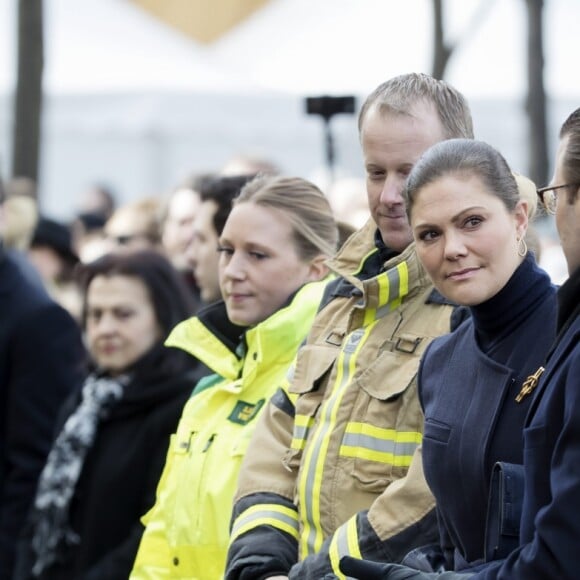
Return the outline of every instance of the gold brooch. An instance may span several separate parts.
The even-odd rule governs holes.
[[[539,381],[539,380],[545,369],[541,365],[536,372],[528,377],[523,383],[522,388],[514,400],[519,403],[535,389]]]

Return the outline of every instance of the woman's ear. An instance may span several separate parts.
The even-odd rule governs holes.
[[[312,259],[309,264],[309,270],[307,280],[312,282],[324,279],[330,270],[326,264],[327,257],[321,254]]]
[[[519,238],[524,237],[527,230],[528,224],[528,201],[521,199],[523,200],[518,201],[514,210],[514,214],[516,225],[517,237]]]

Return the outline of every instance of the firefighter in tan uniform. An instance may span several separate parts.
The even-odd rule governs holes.
[[[442,139],[473,136],[470,112],[464,97],[446,83],[422,74],[407,74],[382,83],[366,100],[359,115],[359,129],[367,178],[367,192],[372,219],[350,239],[329,266],[340,276],[329,287],[305,345],[300,349],[286,388],[276,392],[262,415],[242,466],[235,503],[226,578],[244,580],[274,578],[320,578],[329,573],[344,579],[337,564],[342,556],[397,561],[413,548],[436,540],[435,504],[420,470],[421,461],[411,459],[420,452],[423,419],[414,382],[421,354],[432,339],[451,330],[454,308],[433,288],[416,257],[401,193],[410,169],[426,149]]]

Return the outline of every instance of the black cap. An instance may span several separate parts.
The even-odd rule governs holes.
[[[80,260],[72,248],[72,238],[70,230],[66,225],[48,218],[41,217],[38,221],[30,246],[33,247],[43,246],[51,248],[63,258],[70,263],[75,264]]]

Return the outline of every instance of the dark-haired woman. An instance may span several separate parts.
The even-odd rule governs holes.
[[[194,365],[183,351],[165,347],[163,343],[170,330],[192,313],[187,291],[168,260],[154,252],[143,252],[107,255],[86,267],[83,282],[84,297],[83,322],[87,344],[93,363],[93,371],[86,379],[78,395],[68,400],[63,410],[61,427],[40,478],[34,504],[19,552],[15,578],[21,580],[36,578],[44,580],[124,580],[128,577],[143,529],[139,518],[154,502],[156,485],[163,466],[169,436],[174,430],[182,409],[196,382],[207,371],[202,364]]]

